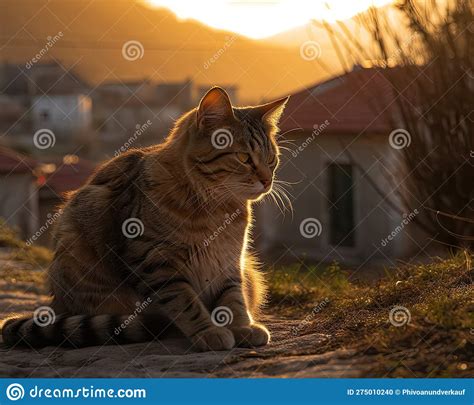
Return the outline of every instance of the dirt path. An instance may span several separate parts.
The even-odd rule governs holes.
[[[268,317],[266,323],[272,333],[272,342],[266,347],[254,350],[246,349],[235,349],[230,351],[198,353],[191,351],[186,339],[117,346],[92,347],[74,350],[50,347],[39,350],[9,349],[0,342],[0,377],[359,377],[370,367],[370,358],[362,360],[351,351],[341,350],[315,355],[316,349],[327,337],[319,334],[296,337],[291,334],[291,328],[299,324],[300,320],[281,320],[274,315]],[[5,318],[15,313],[31,312],[36,306],[48,304],[48,298],[36,284],[28,282],[0,280],[0,326]],[[15,266],[15,263],[7,263],[0,258],[0,266]]]

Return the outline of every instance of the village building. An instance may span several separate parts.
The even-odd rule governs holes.
[[[257,207],[256,220],[256,247],[266,256],[294,261],[304,258],[318,262],[329,262],[336,261],[349,264],[380,263],[393,264],[395,260],[408,258],[424,249],[427,242],[413,221],[418,212],[406,212],[400,200],[396,185],[403,180],[398,173],[396,164],[400,151],[390,143],[390,134],[396,130],[387,118],[394,101],[389,84],[378,69],[356,68],[351,72],[293,93],[286,107],[281,127],[280,143],[284,148],[277,179],[292,183],[287,187],[293,210],[282,214],[276,205],[268,202]]]

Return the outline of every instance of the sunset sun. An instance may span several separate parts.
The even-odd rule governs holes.
[[[350,2],[342,0],[302,0],[297,2],[289,0],[263,0],[249,1],[245,0],[225,1],[203,0],[199,1],[191,0],[176,1],[172,0],[143,0],[153,7],[165,7],[171,9],[179,18],[186,19],[190,18],[195,19],[215,28],[229,30],[256,39],[267,37],[306,23],[309,19],[325,20],[332,22],[349,18],[373,5],[380,6],[391,3],[391,0],[360,0],[356,2]]]

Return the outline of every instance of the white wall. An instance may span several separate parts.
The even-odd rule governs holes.
[[[38,196],[34,177],[30,173],[24,174],[18,174],[0,175],[0,217],[6,220],[7,224],[19,230],[22,237],[27,238],[31,236],[38,228]]]
[[[90,128],[92,120],[92,102],[90,97],[84,95],[77,94],[73,95],[47,95],[34,97],[32,107],[32,111],[33,123],[35,130],[46,128],[55,131],[68,133],[79,132]]]
[[[403,226],[392,239],[382,243],[403,221],[402,213],[390,206],[389,201],[401,208],[396,189],[398,185],[390,179],[390,174],[394,174],[393,156],[394,150],[388,145],[388,136],[378,135],[364,135],[360,137],[328,134],[321,134],[316,137],[294,156],[289,152],[285,152],[277,178],[294,183],[289,189],[292,195],[294,214],[288,213],[282,215],[272,202],[268,201],[256,207],[256,218],[255,237],[258,249],[273,257],[283,256],[295,260],[299,257],[306,257],[314,260],[329,262],[333,260],[355,264],[380,262],[395,264],[393,260],[409,256],[415,249],[413,241],[416,237],[416,226],[412,223]],[[353,247],[332,246],[330,241],[328,164],[335,162],[342,164],[352,164],[351,159],[344,151],[343,144],[347,146],[356,163],[353,167],[354,184],[353,189],[354,208],[355,242]],[[322,224],[321,236],[312,238],[304,238],[299,231],[300,223],[307,218],[317,218]],[[294,145],[284,145],[295,151],[295,146],[301,146],[310,133],[292,136]],[[375,182],[382,192],[383,196],[373,188],[371,182]]]

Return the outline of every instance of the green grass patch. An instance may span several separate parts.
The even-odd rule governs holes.
[[[370,376],[379,377],[422,377],[472,376],[474,353],[474,291],[473,282],[474,270],[471,266],[470,256],[465,252],[447,260],[438,259],[429,264],[403,266],[388,273],[386,277],[371,283],[351,282],[349,276],[350,272],[342,270],[337,264],[321,269],[309,267],[293,266],[277,269],[270,276],[270,305],[277,308],[275,312],[297,319],[303,319],[312,306],[328,297],[330,303],[320,310],[309,323],[299,330],[299,334],[320,333],[330,336],[327,342],[316,349],[320,353],[343,347],[357,349],[361,355],[365,353],[377,356]]]

